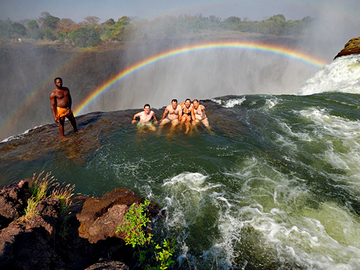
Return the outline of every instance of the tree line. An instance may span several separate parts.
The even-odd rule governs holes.
[[[170,16],[160,17],[153,20],[132,18],[125,16],[121,17],[116,21],[112,18],[100,24],[100,18],[93,16],[84,17],[84,21],[78,23],[68,18],[61,19],[52,15],[48,12],[42,12],[39,18],[30,20],[25,20],[18,22],[14,22],[9,19],[4,20],[0,20],[0,42],[23,38],[29,38],[35,40],[49,40],[53,41],[57,40],[68,45],[80,47],[92,47],[100,45],[103,41],[118,41],[141,40],[155,38],[166,38],[179,37],[183,34],[190,33],[198,33],[206,31],[217,31],[230,30],[244,32],[284,36],[293,35],[301,35],[305,29],[311,25],[313,19],[307,16],[301,20],[286,20],[285,16],[281,14],[273,16],[268,19],[261,21],[251,21],[247,18],[241,18],[234,16],[229,17],[224,20],[213,15],[206,17],[200,15],[190,15]]]

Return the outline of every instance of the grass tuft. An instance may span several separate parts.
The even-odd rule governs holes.
[[[65,211],[71,203],[71,199],[74,194],[75,185],[55,183],[56,179],[52,176],[50,171],[43,177],[44,171],[36,177],[35,172],[32,178],[33,182],[30,191],[31,196],[27,202],[27,207],[25,210],[25,215],[20,218],[23,221],[27,222],[39,213],[36,210],[39,203],[47,198],[54,198],[60,200],[60,211]]]

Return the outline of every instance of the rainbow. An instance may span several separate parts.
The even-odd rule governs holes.
[[[74,111],[74,114],[77,115],[83,111],[88,105],[109,88],[129,75],[145,67],[165,59],[186,53],[206,50],[221,49],[234,49],[253,50],[268,53],[276,54],[276,55],[288,57],[292,59],[301,61],[315,67],[320,68],[328,63],[323,60],[315,57],[309,54],[281,46],[261,43],[247,42],[210,42],[212,43],[198,44],[172,49],[168,51],[157,54],[134,64],[125,69],[109,80],[107,81],[96,89],[78,105]]]

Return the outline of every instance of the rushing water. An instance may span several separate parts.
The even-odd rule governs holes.
[[[310,79],[300,91],[301,95],[262,95],[228,96],[201,101],[206,107],[213,134],[200,127],[185,136],[184,129],[170,133],[168,128],[151,132],[140,132],[129,122],[136,110],[87,114],[78,118],[78,122],[84,133],[69,135],[70,141],[60,142],[55,124],[44,126],[1,144],[0,184],[6,184],[42,171],[51,171],[58,180],[76,184],[77,192],[98,196],[116,187],[126,186],[166,208],[165,218],[154,221],[156,236],[176,235],[179,247],[177,269],[360,269],[360,74],[360,56],[348,56],[336,60]],[[156,116],[161,117],[163,110],[156,110]]]

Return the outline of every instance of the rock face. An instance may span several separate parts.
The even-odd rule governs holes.
[[[354,38],[350,40],[345,44],[344,49],[343,49],[336,55],[334,59],[338,57],[344,56],[347,55],[356,54],[360,54],[360,37],[356,38]]]
[[[27,200],[30,196],[29,180],[22,180],[3,187],[0,193],[0,269],[125,269],[129,269],[125,264],[131,264],[132,255],[133,251],[130,246],[126,246],[121,234],[115,233],[116,229],[121,223],[130,205],[134,203],[139,203],[143,200],[131,190],[124,188],[117,188],[100,198],[91,198],[84,196],[78,196],[73,199],[70,207],[64,212],[60,212],[60,200],[47,198],[37,205],[36,210],[37,214],[26,220],[20,218],[27,206]],[[158,208],[153,206],[149,213],[153,216],[157,215]]]
[[[80,237],[88,239],[90,243],[96,243],[100,240],[104,240],[109,237],[114,237],[123,238],[123,235],[115,232],[117,228],[123,221],[123,216],[127,213],[129,206],[134,203],[141,204],[141,198],[132,191],[125,188],[117,188],[106,194],[100,198],[87,198],[84,203],[81,213],[77,214],[77,218],[80,222],[79,233]]]

